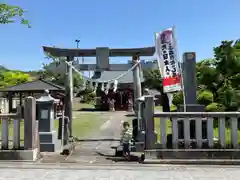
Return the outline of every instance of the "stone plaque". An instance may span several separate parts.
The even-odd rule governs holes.
[[[41,110],[41,119],[48,119],[48,110]]]

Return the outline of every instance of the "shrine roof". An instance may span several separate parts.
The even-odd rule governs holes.
[[[101,81],[105,81],[116,78],[117,77],[124,73],[126,73],[126,71],[105,71],[101,72],[95,72],[92,78],[93,79],[94,79]],[[131,72],[129,72],[126,74],[118,80],[118,83],[133,83],[133,73]],[[144,79],[143,77],[143,73],[141,70],[141,81],[142,83]]]
[[[77,49],[59,48],[43,46],[43,50],[48,53],[49,53],[54,56],[63,57],[71,56],[76,57],[95,57],[96,55],[96,49]],[[127,56],[133,56],[137,54],[137,55],[142,56],[152,56],[155,52],[155,48],[153,45],[152,47],[134,48],[109,48],[109,55],[110,57]]]
[[[47,89],[47,90],[52,91],[58,91],[62,92],[65,91],[65,88],[61,86],[55,84],[46,80],[41,79],[37,79],[39,80],[36,80],[24,83],[9,87],[0,89],[0,92],[30,92],[43,91]]]

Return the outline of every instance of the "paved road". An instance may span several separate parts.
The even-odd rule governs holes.
[[[117,166],[113,165],[109,166],[104,165],[102,166],[90,166],[64,165],[43,165],[32,165],[20,167],[22,165],[14,166],[6,168],[0,167],[0,179],[8,180],[6,179],[31,180],[69,180],[67,179],[76,180],[147,180],[145,179],[154,180],[238,180],[240,177],[240,171],[239,166],[232,167],[228,166],[189,166],[160,165],[148,166],[144,165],[122,166]],[[6,167],[6,163],[4,166]]]

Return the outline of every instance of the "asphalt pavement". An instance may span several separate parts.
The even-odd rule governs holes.
[[[8,180],[6,179],[31,180],[69,180],[67,179],[76,180],[147,180],[145,179],[154,180],[238,180],[240,177],[240,166],[213,166],[173,165],[129,165],[124,164],[122,165],[90,165],[68,164],[18,164],[14,163],[10,164],[0,164],[0,179]]]

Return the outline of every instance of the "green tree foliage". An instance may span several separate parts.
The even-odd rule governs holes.
[[[205,110],[208,112],[220,112],[224,111],[224,109],[222,105],[214,102],[209,104],[205,107]]]
[[[240,42],[238,41],[235,42],[231,41],[222,41],[220,45],[220,46],[214,48],[215,65],[214,63],[214,65],[217,76],[216,75],[217,82],[217,86],[216,92],[217,96],[214,97],[214,102],[215,102],[222,105],[225,111],[236,111],[240,105],[240,83],[239,85],[240,79],[240,57],[239,50]]]
[[[58,62],[56,61],[54,61],[46,65],[44,65],[42,73],[42,77],[51,81],[52,82],[61,86],[65,86],[66,83],[65,74],[61,74],[55,75],[51,70],[50,71],[48,67],[52,65],[58,66]],[[78,92],[80,90],[78,89],[82,89],[83,83],[83,78],[77,73],[73,71],[73,82],[74,92]]]
[[[182,105],[184,102],[183,97],[183,93],[181,92],[176,92],[178,93],[174,93],[173,98],[173,99],[172,103],[176,106]]]
[[[197,96],[198,103],[206,105],[206,111],[235,111],[240,109],[240,45],[240,40],[234,42],[232,41],[222,41],[220,45],[214,48],[213,49],[214,55],[214,59],[206,59],[201,61],[196,64],[196,67],[197,91],[198,98]],[[157,89],[162,92],[161,82],[161,78],[158,71],[145,71],[145,80],[144,84],[149,87]],[[183,97],[182,92],[174,93],[173,104],[178,105],[183,103]]]
[[[162,83],[161,75],[159,71],[160,70],[153,69],[155,70],[147,70],[143,72],[144,78],[143,88],[144,87],[148,87],[146,88],[154,89],[158,90],[161,94],[162,96],[162,103],[161,103],[163,107],[163,111],[165,112],[169,112],[170,110],[169,104],[169,100],[166,93],[163,92]]]
[[[60,62],[57,57],[53,56],[50,54],[45,54],[45,58],[51,60],[52,60],[52,62],[48,64],[44,64],[42,74],[43,78],[46,78],[54,83],[59,85],[61,86],[65,86],[66,81],[64,72],[61,74],[57,74],[57,75],[51,71],[49,67],[54,66],[56,67],[60,65]],[[74,70],[73,72],[73,82],[74,92],[77,93],[81,90],[82,90],[84,81],[82,76],[76,72]]]
[[[211,103],[213,102],[213,94],[212,92],[208,90],[203,90],[205,91],[200,91],[198,94],[197,100],[199,104],[202,104],[206,106]]]
[[[30,77],[28,74],[20,72],[21,71],[6,71],[1,73],[0,85],[1,87],[5,87],[12,86],[24,83],[32,79]]]
[[[152,70],[145,70],[143,73],[145,81],[143,82],[143,86],[148,88],[155,89],[162,93],[163,92],[162,83],[161,75],[159,71],[160,70],[154,69]]]
[[[0,24],[7,24],[17,22],[17,21],[21,23],[21,24],[28,25],[26,26],[30,27],[29,21],[24,18],[24,14],[25,12],[21,7],[13,5],[9,5],[4,3],[1,3],[0,6]]]

